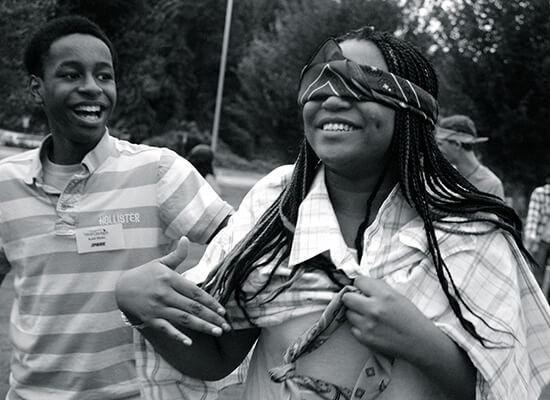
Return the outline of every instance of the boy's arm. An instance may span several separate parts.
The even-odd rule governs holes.
[[[247,354],[259,333],[258,329],[232,331],[229,325],[223,317],[225,310],[215,299],[192,282],[173,270],[186,259],[188,239],[182,238],[175,251],[163,257],[122,273],[116,285],[116,299],[119,307],[133,324],[140,329],[143,335],[167,361],[184,374],[207,380],[216,380],[225,376],[237,367]]]
[[[166,225],[165,234],[173,239],[177,239],[185,235],[193,243],[207,244],[219,230],[225,226],[227,217],[233,213],[233,208],[218,196],[200,174],[187,160],[168,150],[163,150],[159,165],[159,178],[156,191],[159,210],[161,219]]]
[[[239,366],[251,349],[259,334],[259,328],[232,331],[225,333],[220,337],[216,337],[190,330],[184,330],[186,336],[191,338],[192,346],[185,345],[180,341],[160,330],[149,328],[145,328],[140,331],[162,357],[175,368],[182,373],[200,379],[210,381],[222,379]]]

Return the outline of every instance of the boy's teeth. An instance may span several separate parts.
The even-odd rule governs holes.
[[[323,130],[330,131],[352,131],[354,128],[350,125],[343,123],[325,123],[322,128]]]
[[[95,114],[81,114],[81,118],[83,118],[89,121],[94,122],[98,120],[99,119],[99,115]]]
[[[89,121],[90,122],[94,122],[100,119],[101,113],[101,107],[97,105],[79,105],[74,108],[74,111],[79,117]]]

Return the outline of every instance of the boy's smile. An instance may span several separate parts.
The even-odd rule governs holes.
[[[85,34],[72,34],[60,38],[53,42],[45,59],[42,76],[31,76],[31,90],[35,98],[43,105],[54,140],[54,158],[62,153],[75,152],[83,156],[97,144],[104,134],[106,124],[116,104],[116,88],[112,56],[108,47],[104,42],[94,36]],[[57,162],[65,163],[62,159]]]

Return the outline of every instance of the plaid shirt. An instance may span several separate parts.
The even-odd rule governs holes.
[[[524,232],[526,245],[531,252],[535,253],[539,248],[543,233],[550,219],[550,184],[545,185],[537,188],[532,192],[529,203],[527,217]]]
[[[538,398],[544,385],[550,383],[550,309],[531,272],[528,264],[510,236],[479,222],[459,225],[462,229],[476,234],[467,235],[449,233],[447,229],[435,229],[442,255],[464,300],[472,311],[483,318],[487,325],[463,306],[462,311],[481,336],[492,341],[494,347],[486,348],[465,331],[451,309],[438,281],[428,249],[427,240],[422,221],[404,199],[398,187],[393,190],[381,207],[374,221],[365,232],[363,257],[359,265],[343,240],[324,182],[324,173],[319,173],[308,195],[301,205],[290,256],[280,267],[273,281],[273,287],[285,281],[292,267],[321,253],[327,252],[335,266],[352,278],[363,275],[383,280],[406,297],[467,353],[477,370],[476,398],[490,400],[521,400]],[[206,275],[249,230],[278,195],[290,177],[291,167],[280,167],[260,181],[249,193],[226,227],[211,243],[199,265],[186,276],[200,282]],[[269,292],[263,293],[246,307],[256,324],[265,328],[308,313],[322,311],[338,291],[319,273],[305,273],[298,276],[292,285],[273,301],[262,304]],[[138,355],[138,372],[148,399],[174,399],[166,394],[180,384],[179,399],[216,399],[214,384],[204,390],[205,383],[178,374],[149,348],[140,345]],[[267,266],[251,275],[244,289],[253,292],[264,282],[272,267]],[[236,305],[230,302],[227,308],[233,327],[244,328],[249,326]]]

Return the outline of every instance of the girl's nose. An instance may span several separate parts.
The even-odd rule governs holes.
[[[351,106],[352,102],[351,100],[344,97],[336,96],[328,96],[322,103],[322,107],[329,110],[342,109],[348,108]]]

